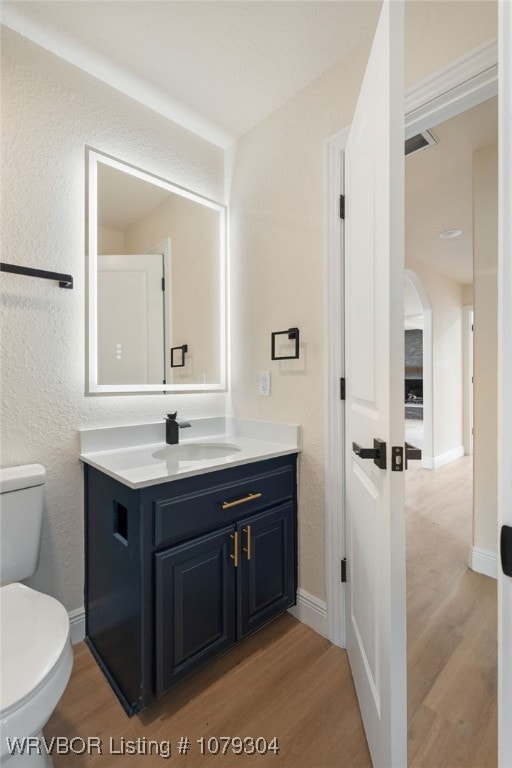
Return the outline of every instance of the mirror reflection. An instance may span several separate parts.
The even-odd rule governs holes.
[[[94,150],[89,150],[89,392],[199,391],[224,389],[225,381],[225,207]]]

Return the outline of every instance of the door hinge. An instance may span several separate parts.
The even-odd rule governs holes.
[[[165,277],[163,277],[161,278],[162,284],[162,291],[165,291]]]
[[[345,195],[341,193],[340,198],[340,219],[344,220],[345,218]]]
[[[340,378],[340,398],[343,402],[346,398],[346,382],[345,378]]]
[[[341,561],[341,583],[346,583],[347,579],[347,561],[344,557]]]

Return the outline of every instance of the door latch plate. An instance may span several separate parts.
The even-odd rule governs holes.
[[[391,470],[395,471],[404,472],[404,451],[402,446],[393,446],[391,453]]]

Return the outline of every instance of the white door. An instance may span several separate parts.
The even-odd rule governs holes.
[[[374,767],[402,768],[407,765],[405,552],[404,471],[391,471],[393,446],[404,449],[404,354],[403,327],[404,239],[403,228],[404,204],[403,2],[385,0],[345,151],[345,257],[346,389],[347,583],[346,618],[348,655]],[[374,449],[374,439],[385,441],[386,469],[377,466],[371,458],[362,458],[353,449],[355,443],[364,449]]]
[[[165,380],[164,357],[164,324],[163,255],[143,255],[98,255],[98,383],[103,385],[110,384],[160,384]]]
[[[499,28],[499,257],[498,270],[499,304],[498,432],[499,510],[499,527],[505,533],[512,534],[512,408],[511,390],[512,370],[512,131],[512,4],[503,1],[500,5]],[[510,768],[512,764],[512,576],[504,574],[503,568],[498,569],[498,768]],[[508,538],[504,548],[509,559],[512,559],[512,542]]]

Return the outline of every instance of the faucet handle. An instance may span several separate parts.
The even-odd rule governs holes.
[[[177,410],[176,412],[167,414],[167,418],[172,420],[176,420],[177,414]]]

